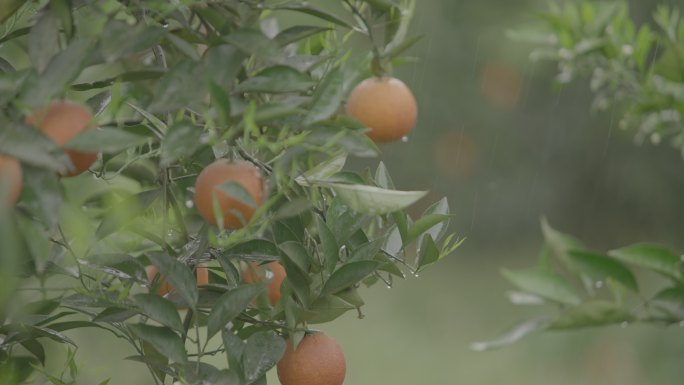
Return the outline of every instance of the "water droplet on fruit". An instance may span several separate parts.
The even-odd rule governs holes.
[[[269,280],[273,278],[274,277],[274,273],[272,271],[268,270],[265,273],[265,278]]]
[[[187,208],[191,208],[194,207],[194,202],[191,200],[187,200],[185,203],[185,204]]]

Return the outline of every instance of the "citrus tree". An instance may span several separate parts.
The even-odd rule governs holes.
[[[416,2],[408,0],[281,1],[251,0],[198,1],[122,0],[11,0],[0,3],[0,355],[0,384],[48,381],[55,384],[73,384],[78,371],[77,344],[69,335],[74,329],[95,328],[105,335],[127,341],[135,354],[127,358],[149,368],[151,384],[266,384],[266,372],[276,365],[283,385],[341,385],[345,375],[345,357],[334,339],[312,329],[312,325],[333,321],[347,311],[361,311],[360,285],[391,285],[395,279],[415,274],[454,251],[460,241],[447,231],[450,214],[446,199],[433,204],[421,215],[408,216],[406,209],[425,196],[426,192],[396,190],[386,166],[355,171],[345,164],[348,158],[379,157],[378,143],[401,141],[416,124],[417,104],[407,85],[392,76],[392,65],[401,62],[401,54],[419,39],[407,37]],[[62,373],[44,369],[47,342],[69,345]],[[225,354],[227,367],[208,365],[206,357]]]
[[[550,60],[558,64],[557,84],[567,84],[578,78],[589,77],[595,97],[593,105],[597,111],[611,109],[621,116],[620,127],[635,137],[638,143],[650,140],[654,145],[665,141],[684,154],[684,24],[679,9],[662,6],[656,10],[652,22],[637,26],[630,18],[626,2],[593,3],[585,1],[554,5],[540,20],[543,26],[529,30],[512,32],[513,37],[522,38],[539,46],[531,55],[533,60]],[[565,330],[615,324],[624,326],[636,322],[660,325],[684,325],[684,260],[679,252],[672,251],[668,246],[635,240],[635,244],[608,251],[592,250],[573,237],[553,229],[546,220],[542,220],[542,230],[545,241],[535,267],[523,270],[503,270],[503,276],[517,288],[508,294],[512,303],[519,305],[553,304],[556,311],[535,316],[524,321],[496,340],[472,344],[474,349],[481,350],[503,346],[532,333],[543,330]],[[636,277],[646,272],[655,273],[656,291],[641,288]]]

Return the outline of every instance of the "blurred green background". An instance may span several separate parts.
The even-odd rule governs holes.
[[[684,328],[659,329],[640,325],[537,335],[502,350],[482,353],[471,352],[469,343],[490,338],[539,309],[521,309],[508,303],[503,293],[510,288],[498,273],[501,267],[531,266],[541,243],[540,218],[545,215],[556,229],[576,235],[594,249],[604,250],[639,241],[663,242],[678,250],[684,249],[684,165],[680,154],[666,146],[634,145],[632,137],[617,126],[620,110],[592,114],[587,81],[560,89],[553,87],[554,65],[529,62],[530,46],[508,40],[506,30],[535,24],[535,14],[545,10],[546,1],[492,1],[420,0],[413,26],[413,34],[425,34],[424,40],[409,53],[420,60],[397,68],[395,73],[414,90],[420,106],[419,124],[407,142],[383,147],[383,156],[399,189],[430,189],[431,195],[415,208],[417,213],[442,196],[448,197],[455,215],[453,230],[468,239],[462,247],[440,266],[399,283],[391,291],[381,286],[366,291],[365,320],[349,314],[323,329],[340,341],[348,359],[348,385],[366,384],[423,385],[461,384],[590,385],[683,384]],[[75,339],[84,344],[78,352],[82,367],[81,384],[91,384],[111,376],[111,385],[151,384],[142,365],[122,360],[133,353],[107,335],[88,330]],[[655,6],[668,1],[631,0],[630,5],[635,20],[647,21]]]

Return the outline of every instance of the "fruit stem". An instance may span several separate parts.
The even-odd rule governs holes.
[[[357,7],[349,0],[343,0],[350,8],[353,14],[359,18],[367,32],[367,34],[372,45],[372,49],[374,60],[374,62],[377,61],[379,65],[380,61],[381,55],[374,37],[372,29],[370,25],[366,19]],[[375,70],[372,72],[376,73]],[[381,71],[383,69],[380,67]],[[381,72],[384,73],[384,71]]]

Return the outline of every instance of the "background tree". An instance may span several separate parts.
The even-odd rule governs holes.
[[[656,145],[666,140],[684,155],[684,23],[678,8],[662,6],[655,12],[652,23],[638,26],[630,19],[628,6],[623,2],[598,3],[582,2],[554,5],[541,18],[545,26],[536,33],[513,31],[512,36],[535,42],[541,46],[531,54],[532,60],[552,60],[558,64],[558,84],[566,84],[580,77],[590,77],[591,88],[595,95],[593,106],[598,112],[611,108],[620,116],[619,127],[633,134],[638,144],[647,140]],[[661,244],[639,243],[605,252],[591,250],[574,237],[554,230],[545,219],[541,221],[545,242],[534,268],[523,270],[503,270],[503,274],[519,291],[509,293],[510,301],[518,305],[554,304],[554,314],[537,316],[514,327],[509,333],[493,341],[472,344],[474,349],[481,350],[509,344],[535,331],[574,329],[614,324],[625,326],[634,322],[662,325],[681,325],[684,320],[684,261],[678,253]],[[659,274],[660,280],[639,285],[635,270]]]

